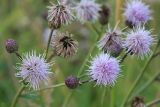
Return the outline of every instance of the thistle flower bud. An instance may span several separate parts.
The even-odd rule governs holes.
[[[79,84],[79,79],[76,77],[72,75],[68,76],[65,80],[65,83],[68,88],[73,89],[77,88],[77,87]]]
[[[132,102],[131,107],[145,107],[143,98],[137,97],[136,96]]]
[[[105,25],[108,23],[110,14],[110,10],[108,6],[107,5],[103,5],[102,4],[101,9],[99,12],[100,16],[99,14],[99,20],[100,24]]]
[[[13,39],[7,39],[5,43],[6,51],[9,53],[13,53],[17,51],[18,51],[18,46],[17,42]]]
[[[74,55],[77,51],[78,42],[72,38],[72,34],[67,33],[69,32],[63,33],[58,32],[55,34],[57,35],[52,38],[52,42],[51,44],[56,54],[56,55],[64,57],[70,57]]]

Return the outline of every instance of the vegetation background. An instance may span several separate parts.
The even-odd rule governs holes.
[[[8,38],[13,38],[18,41],[19,47],[19,52],[24,53],[29,51],[36,50],[42,53],[45,51],[47,34],[44,32],[48,29],[47,26],[47,21],[45,17],[47,9],[46,6],[50,5],[49,0],[0,0],[0,107],[9,107],[14,96],[20,86],[19,85],[18,80],[15,76],[16,71],[15,68],[17,62],[19,61],[14,54],[10,55],[5,50],[5,40]],[[114,87],[100,87],[98,86],[94,87],[94,83],[92,84],[85,84],[81,86],[74,90],[70,90],[65,87],[61,87],[37,93],[33,93],[29,95],[21,96],[19,101],[17,107],[77,107],[100,107],[101,104],[104,107],[119,107],[124,97],[127,93],[140,71],[144,64],[147,59],[141,60],[138,58],[133,56],[130,56],[124,61],[121,74],[124,75],[118,79]],[[86,26],[79,23],[80,22],[75,22],[70,25],[61,29],[63,31],[68,31],[74,34],[79,43],[79,49],[77,53],[74,57],[70,59],[66,59],[58,57],[54,59],[56,64],[53,67],[54,76],[50,84],[54,84],[63,82],[66,76],[72,74],[76,75],[82,64],[88,52],[95,42],[96,38],[95,32],[91,29]],[[153,12],[153,20],[147,23],[148,29],[152,28],[154,34],[160,36],[160,0],[145,0],[146,3],[150,5]],[[148,102],[160,97],[160,81],[156,81],[138,96],[143,96],[145,102]],[[156,57],[147,68],[147,71],[143,77],[136,90],[149,80],[156,72],[160,72],[160,56]],[[109,21],[110,25],[114,27],[117,12],[116,11],[116,2],[119,1],[123,4],[123,0],[98,0],[96,1],[102,4],[108,4],[111,10],[111,15]],[[97,21],[94,25],[98,30],[101,30],[100,25]],[[120,24],[123,29],[125,27],[124,22],[123,16]],[[91,55],[93,56],[99,51],[96,48]],[[104,98],[104,104],[101,103]],[[160,105],[156,105],[155,107],[160,107]],[[104,25],[104,29],[108,28]],[[154,48],[152,46],[152,51]],[[104,90],[106,91],[104,95]],[[123,10],[119,10],[120,12]],[[54,0],[51,1],[55,2]]]

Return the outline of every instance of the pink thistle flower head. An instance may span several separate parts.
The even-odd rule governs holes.
[[[127,2],[125,8],[124,13],[125,19],[126,17],[126,22],[131,23],[133,25],[137,25],[141,23],[144,23],[151,19],[151,9],[150,11],[149,6],[144,3],[140,0],[131,0]]]
[[[47,84],[49,80],[49,74],[51,74],[50,70],[51,64],[46,61],[44,57],[44,55],[38,55],[37,57],[36,52],[31,51],[33,52],[29,53],[28,53],[23,57],[22,62],[18,68],[16,68],[20,71],[17,73],[17,77],[21,77],[25,82],[29,83],[30,87],[31,87],[35,90],[39,89],[40,85],[40,84],[45,83],[43,84]]]
[[[65,25],[70,24],[73,19],[74,21],[74,17],[73,15],[70,7],[69,6],[62,3],[58,2],[58,4],[56,5],[52,3],[52,5],[50,6],[48,6],[48,10],[49,8],[48,13],[48,17],[49,25],[51,28],[55,28],[56,29],[60,27],[61,25]]]
[[[149,55],[150,51],[151,53],[150,47],[152,44],[154,40],[152,36],[151,35],[151,31],[145,30],[144,26],[136,26],[138,27],[134,27],[133,30],[129,31],[127,35],[127,37],[124,42],[124,46],[127,50],[127,53],[129,53],[137,55],[141,57],[148,55]]]
[[[123,41],[121,37],[123,33],[122,32],[122,31],[117,28],[118,23],[113,30],[112,28],[111,30],[110,26],[108,26],[108,29],[104,35],[98,43],[100,44],[98,44],[101,49],[106,53],[106,52],[110,53],[115,54],[115,55],[120,53],[122,49],[123,45],[122,47],[123,43]]]
[[[91,66],[89,68],[89,75],[91,76],[92,80],[96,81],[96,84],[99,85],[104,85],[104,86],[108,85],[113,86],[115,83],[117,78],[118,78],[120,71],[120,67],[119,62],[116,58],[112,57],[108,54],[100,53],[102,54],[100,54],[94,58],[93,59],[91,62]]]
[[[95,3],[95,1],[93,0],[81,0],[79,4],[78,4],[76,8],[77,18],[83,23],[87,21],[92,21],[97,20],[99,16],[99,12],[101,9],[99,4]]]

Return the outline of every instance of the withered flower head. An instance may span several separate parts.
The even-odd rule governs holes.
[[[135,97],[132,102],[131,107],[145,107],[144,101],[143,98],[139,97]]]
[[[49,27],[54,28],[52,29],[56,29],[58,28],[62,25],[66,25],[70,23],[72,23],[70,22],[74,19],[74,15],[73,17],[70,7],[62,3],[58,2],[58,4],[56,5],[52,3],[52,5],[50,6],[48,6],[48,10],[49,8],[48,13],[48,17]]]
[[[118,55],[121,51],[122,50],[122,46],[123,40],[122,42],[122,37],[121,37],[123,33],[122,32],[122,31],[117,28],[118,24],[117,24],[114,29],[111,29],[108,25],[108,29],[104,35],[99,42],[99,46],[105,53],[109,53],[114,55]]]
[[[52,39],[52,44],[51,44],[56,54],[56,55],[64,57],[68,57],[72,56],[77,52],[78,42],[72,38],[72,34],[70,34],[67,32],[63,33],[57,32],[56,34]]]

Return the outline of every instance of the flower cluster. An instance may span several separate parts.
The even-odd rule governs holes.
[[[46,52],[45,54],[41,54],[37,55],[35,51],[25,54],[22,58],[18,52],[18,45],[16,41],[12,39],[8,39],[5,44],[6,49],[8,53],[14,53],[20,58],[21,62],[17,68],[18,72],[17,71],[16,76],[20,78],[25,86],[27,84],[35,90],[38,90],[42,84],[47,84],[49,80],[49,77],[51,73],[51,64],[50,62],[52,58],[56,56],[60,56],[66,58],[72,57],[77,52],[78,48],[78,41],[74,39],[72,34],[66,31],[64,32],[60,31],[62,26],[70,24],[73,20],[77,18],[81,23],[91,22],[95,21],[99,18],[99,22],[105,29],[105,26],[108,22],[109,18],[110,10],[106,5],[101,5],[95,2],[95,0],[81,0],[80,2],[76,3],[76,7],[71,7],[67,0],[61,0],[61,2],[57,1],[59,2],[57,4],[53,4],[48,7],[48,21],[51,32],[49,36]],[[127,55],[136,55],[142,57],[149,55],[151,51],[150,47],[151,47],[154,42],[154,39],[150,30],[146,30],[145,25],[146,22],[151,19],[151,11],[148,6],[140,0],[133,0],[127,2],[124,11],[124,15],[127,23],[132,25],[132,29],[124,31],[119,29],[117,24],[114,28],[108,27],[108,28],[99,41],[98,39],[98,45],[102,52],[98,53],[90,62],[90,66],[88,68],[87,79],[90,79],[86,81],[81,81],[81,78],[76,76],[71,75],[66,78],[64,83],[68,88],[72,89],[76,88],[84,83],[92,81],[96,82],[96,85],[113,86],[117,80],[121,72],[121,66],[122,60],[120,60],[121,54],[125,53]],[[48,52],[51,45],[52,51],[53,49],[52,53]],[[46,56],[50,53],[50,57]],[[75,11],[75,16],[73,15]]]

